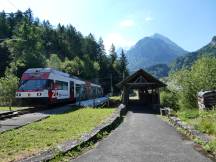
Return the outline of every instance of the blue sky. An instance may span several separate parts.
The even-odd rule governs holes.
[[[101,36],[104,40],[106,47],[109,48],[110,44],[113,43],[118,47],[122,47],[127,48],[135,44],[137,41],[145,36],[149,36],[155,33],[159,33],[166,36],[185,49],[189,51],[193,51],[198,49],[207,44],[216,33],[216,0],[0,0],[0,10],[4,10],[8,12],[16,11],[18,9],[24,11],[28,8],[32,9],[35,16],[40,18],[41,20],[46,19],[50,21],[53,25],[57,25],[59,22],[66,25],[71,24],[74,26],[85,35],[89,34],[90,32],[94,34],[97,40]]]

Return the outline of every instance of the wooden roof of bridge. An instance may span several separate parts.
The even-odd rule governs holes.
[[[117,84],[118,87],[121,88],[125,86],[128,86],[132,88],[136,88],[140,89],[138,88],[152,89],[164,87],[166,86],[166,84],[156,78],[142,69],[140,69]]]

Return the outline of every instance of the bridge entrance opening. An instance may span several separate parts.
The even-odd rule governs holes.
[[[141,105],[145,105],[154,109],[158,109],[159,111],[160,105],[160,96],[159,89],[166,86],[167,85],[157,79],[153,76],[142,69],[140,69],[117,84],[118,87],[122,89],[122,99],[124,104],[127,105],[137,104]],[[131,91],[132,93],[135,89],[136,93],[136,97],[130,97],[131,95]]]

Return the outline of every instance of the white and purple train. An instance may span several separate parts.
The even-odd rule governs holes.
[[[70,102],[72,103],[77,101],[90,99],[94,98],[98,98],[103,96],[103,91],[100,85],[94,84],[90,82],[81,80],[77,77],[71,76],[69,74],[50,68],[33,68],[25,71],[22,76],[19,88],[16,92],[16,98],[25,102],[22,102],[29,105],[53,104],[61,102]]]

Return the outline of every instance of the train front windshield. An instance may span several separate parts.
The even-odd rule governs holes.
[[[19,90],[40,90],[47,89],[48,87],[48,80],[22,80],[20,85]]]

